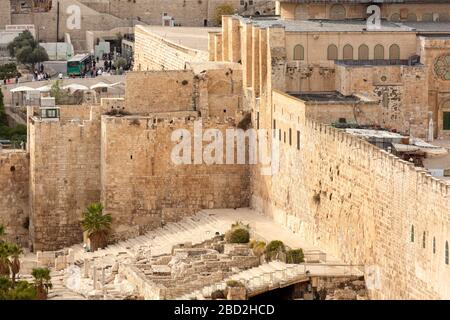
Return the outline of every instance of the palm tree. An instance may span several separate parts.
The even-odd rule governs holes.
[[[104,215],[103,212],[104,206],[100,203],[93,203],[88,207],[86,212],[83,214],[83,218],[82,225],[85,232],[87,232],[89,238],[91,243],[91,250],[95,251],[99,248],[104,248],[107,244],[107,236],[111,229],[112,217],[108,214]]]
[[[40,300],[46,300],[48,295],[48,290],[52,288],[51,278],[50,274],[50,270],[47,268],[34,268],[32,271],[32,275],[34,278],[34,283],[36,288],[37,294],[37,299]]]
[[[19,273],[21,264],[20,263],[19,257],[23,252],[22,248],[15,244],[11,244],[9,250],[10,262],[9,266],[10,266],[11,275],[11,279],[13,284],[13,286],[15,286],[16,280],[16,275]]]
[[[10,263],[9,259],[10,253],[10,244],[9,244],[5,242],[0,242],[0,276],[9,277],[10,273]]]

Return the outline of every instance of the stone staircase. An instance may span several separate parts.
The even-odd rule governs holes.
[[[260,265],[255,268],[249,269],[233,275],[227,278],[222,281],[195,291],[191,293],[185,294],[175,298],[177,300],[192,300],[190,299],[203,300],[206,298],[210,298],[212,293],[217,290],[223,290],[227,287],[226,282],[232,280],[238,281],[245,285],[249,297],[254,296],[260,293],[283,287],[300,282],[307,281],[312,276],[331,276],[338,277],[361,276],[364,274],[358,268],[346,265],[324,264],[288,264],[278,261],[274,261]]]
[[[105,248],[92,253],[85,251],[82,244],[78,244],[69,248],[74,251],[75,265],[82,265],[85,259],[101,260],[102,257],[111,256],[136,257],[142,249],[150,250],[152,256],[157,256],[170,253],[173,246],[189,242],[194,245],[199,244],[209,239],[213,238],[216,232],[222,234],[230,229],[231,222],[227,220],[219,219],[204,211],[200,211],[197,215],[186,217],[178,222],[168,223],[162,228],[152,230],[143,235],[110,245]]]
[[[73,250],[74,261],[73,266],[79,267],[83,276],[81,289],[77,293],[65,287],[64,282],[65,277],[64,270],[52,272],[52,281],[56,286],[50,291],[51,299],[70,299],[75,298],[102,299],[122,299],[128,297],[129,293],[121,294],[117,284],[109,282],[102,285],[98,270],[106,269],[107,277],[111,276],[111,269],[121,263],[126,264],[136,262],[144,255],[158,256],[171,253],[173,247],[185,243],[189,243],[193,245],[199,244],[214,237],[216,233],[224,234],[230,227],[232,222],[224,219],[219,219],[204,211],[201,211],[197,214],[183,219],[177,222],[169,223],[162,228],[150,231],[143,235],[113,244],[94,252],[86,252],[80,243],[67,248]],[[92,272],[93,267],[97,268],[97,285],[94,286]]]
[[[212,293],[217,290],[223,290],[227,287],[226,282],[232,280],[238,281],[245,285],[249,296],[251,296],[260,291],[266,291],[284,286],[285,284],[299,282],[303,280],[307,280],[309,277],[306,273],[305,265],[286,264],[278,261],[275,261],[263,264],[258,267],[243,271],[227,278],[220,282],[188,294],[186,294],[176,298],[178,300],[189,300],[193,299],[202,300],[206,298],[210,298]]]
[[[277,225],[273,221],[246,208],[235,210],[231,209],[209,210],[200,211],[194,216],[186,217],[179,221],[168,223],[164,227],[149,231],[143,235],[113,244],[95,252],[85,252],[81,243],[68,248],[72,259],[66,259],[63,267],[59,267],[58,272],[52,269],[52,281],[55,285],[54,289],[50,291],[51,299],[124,299],[137,294],[131,287],[138,288],[145,279],[144,273],[142,280],[131,279],[120,271],[123,267],[146,263],[149,259],[171,254],[173,247],[187,244],[195,246],[213,238],[217,233],[224,234],[238,220],[245,224],[249,224],[252,238],[263,240],[267,242],[273,239],[278,239],[292,247],[303,247],[306,256],[316,248],[307,248],[299,243],[297,236]],[[172,295],[165,297],[171,299],[204,299],[210,297],[213,291],[225,289],[227,280],[237,280],[243,282],[248,289],[249,296],[305,280],[314,274],[338,276],[357,273],[349,266],[340,264],[327,258],[319,263],[308,263],[297,265],[290,265],[276,261],[264,264],[256,268],[240,271],[224,280],[211,285],[212,281],[199,286],[193,287],[188,284],[182,286]],[[81,285],[75,291],[65,287],[66,280],[70,275],[70,268],[76,268],[79,275]]]

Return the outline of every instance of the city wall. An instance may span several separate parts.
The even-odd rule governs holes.
[[[11,24],[11,10],[10,1],[1,1],[0,4],[0,30],[5,28],[5,26]]]
[[[29,125],[30,135],[30,236],[34,250],[55,250],[83,241],[81,222],[82,214],[89,204],[100,201],[100,122],[97,116],[97,120],[63,121],[43,121],[34,117]]]
[[[192,49],[175,43],[163,38],[144,27],[140,26],[135,26],[135,46],[134,63],[136,71],[163,70],[181,70],[185,69],[186,63],[193,62],[204,62],[208,61],[208,52]]]
[[[87,6],[99,12],[110,14],[125,19],[133,17],[151,25],[163,25],[163,13],[171,17],[176,25],[185,26],[195,26],[199,27],[206,26],[218,26],[216,16],[218,7],[225,5],[229,6],[237,12],[243,12],[246,8],[251,13],[264,10],[271,11],[274,4],[268,6],[265,0],[254,0],[255,5],[251,6],[248,5],[249,1],[233,0],[205,0],[201,1],[195,0],[173,0],[169,1],[161,0],[132,1],[120,0],[80,0]]]
[[[19,244],[24,247],[28,247],[29,209],[29,159],[26,152],[17,150],[0,150],[0,224],[4,225],[6,229],[6,240]]]
[[[101,169],[102,181],[102,201],[105,206],[105,211],[113,216],[114,237],[123,239],[142,234],[148,230],[163,226],[165,223],[175,221],[206,208],[227,208],[246,207],[249,203],[249,181],[248,166],[239,164],[231,165],[220,164],[207,165],[203,162],[196,164],[174,164],[171,158],[171,151],[180,139],[171,140],[172,133],[177,129],[184,129],[186,135],[182,139],[187,139],[190,132],[192,150],[188,158],[193,160],[194,132],[193,121],[171,114],[165,119],[160,116],[142,117],[131,116],[122,118],[102,116],[102,165]],[[203,120],[203,131],[209,128],[220,129],[225,138],[225,129],[234,127],[234,122],[227,123]],[[204,146],[210,144],[205,141]]]
[[[274,113],[273,117],[284,136],[290,127],[294,131],[292,145],[288,139],[280,142],[280,171],[272,177],[261,177],[256,170],[251,173],[251,206],[263,212],[300,235],[306,243],[317,246],[348,263],[365,266],[371,299],[423,299],[450,298],[450,290],[446,284],[450,281],[450,267],[445,261],[445,250],[450,228],[450,187],[410,164],[364,141],[333,128],[298,117],[293,120],[290,114]],[[300,132],[298,144],[296,130]],[[290,105],[295,106],[294,98]]]
[[[125,111],[134,114],[147,115],[152,113],[196,111],[203,117],[224,120],[229,117],[234,118],[239,118],[242,102],[242,72],[238,66],[225,64],[222,69],[208,69],[208,66],[198,66],[194,68],[202,71],[198,72],[189,70],[170,70],[162,72],[157,71],[141,72],[132,72],[127,74],[126,81]]]

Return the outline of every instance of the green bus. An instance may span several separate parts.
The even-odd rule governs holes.
[[[93,56],[90,54],[77,54],[69,60],[68,59],[67,66],[67,75],[70,76],[80,76],[85,74],[89,71],[91,70],[92,66]]]

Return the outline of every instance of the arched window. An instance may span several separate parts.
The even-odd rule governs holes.
[[[417,21],[417,15],[414,13],[409,13],[407,16],[407,21],[412,22],[413,22]]]
[[[396,44],[394,44],[390,46],[389,51],[389,59],[400,59],[400,47]]]
[[[369,47],[367,45],[363,44],[358,49],[358,59],[361,60],[369,60]]]
[[[349,44],[348,44],[344,46],[343,51],[343,59],[346,60],[353,60],[353,47]]]
[[[446,241],[445,248],[445,262],[448,266],[449,264],[449,248],[448,241]]]
[[[304,47],[301,45],[296,45],[294,48],[294,60],[304,60]]]
[[[433,238],[433,254],[437,253],[436,252],[436,240],[434,236]]]
[[[422,21],[427,22],[433,22],[433,14],[431,13],[424,13],[422,16]]]
[[[395,13],[391,15],[390,20],[394,22],[396,22],[400,21],[400,15],[399,13]]]
[[[423,233],[422,246],[424,249],[426,246],[426,232],[424,231]]]
[[[340,4],[335,4],[331,6],[330,11],[330,19],[333,20],[344,20],[346,17],[346,10],[344,6]]]
[[[410,239],[411,237],[411,242],[414,242],[414,225],[412,225],[411,228],[411,232]]]
[[[385,59],[384,54],[384,47],[382,45],[378,44],[374,47],[374,59],[379,60],[383,60]]]
[[[332,44],[328,46],[327,53],[327,59],[330,60],[337,60],[338,58],[338,49],[336,45]]]

